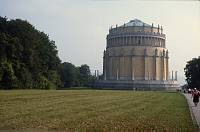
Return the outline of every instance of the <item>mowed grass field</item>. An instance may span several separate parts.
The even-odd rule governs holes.
[[[195,131],[198,126],[194,126],[190,115],[188,105],[186,100],[182,94],[174,92],[143,92],[123,91],[101,90],[28,90],[21,90],[3,91],[0,91],[0,130],[9,130],[13,129],[22,130],[52,130],[91,131],[120,131],[131,130],[156,130],[161,131],[165,130],[169,131],[177,129],[183,131]]]

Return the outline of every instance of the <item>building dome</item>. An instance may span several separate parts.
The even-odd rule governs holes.
[[[145,23],[138,19],[134,19],[134,20],[129,21],[131,22],[125,23],[125,24],[120,26],[120,27],[124,27],[125,25],[125,27],[134,26],[145,26],[150,27],[150,25]]]

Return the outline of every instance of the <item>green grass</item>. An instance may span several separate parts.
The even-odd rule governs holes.
[[[14,90],[12,91],[0,91],[0,129],[8,130],[13,129],[22,130],[20,129],[32,130],[65,130],[78,131],[120,131],[137,129],[154,130],[165,130],[169,131],[177,129],[184,131],[194,131],[196,127],[193,125],[186,99],[180,93],[166,92],[143,92],[123,91],[101,90],[46,90]]]

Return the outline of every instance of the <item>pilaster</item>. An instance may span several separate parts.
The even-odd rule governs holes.
[[[132,72],[131,76],[132,80],[135,80],[135,74],[134,61],[134,56],[132,56],[131,59],[131,74]]]
[[[165,77],[165,57],[163,55],[162,60],[162,80],[166,80]]]
[[[158,69],[159,71],[158,58],[159,60],[158,51],[156,48],[155,53],[155,80],[159,80],[159,75],[158,77],[159,72]]]
[[[103,63],[103,70],[104,80],[107,80],[106,73],[107,69],[106,68],[106,54],[104,50]]]
[[[146,48],[144,51],[144,80],[148,80],[148,76],[149,72],[148,63],[147,50]]]

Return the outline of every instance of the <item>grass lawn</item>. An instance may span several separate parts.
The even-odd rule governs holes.
[[[23,130],[21,129],[30,130],[53,130],[90,131],[119,131],[139,129],[152,130],[158,130],[160,131],[165,130],[169,131],[177,129],[181,131],[194,131],[197,127],[193,125],[186,99],[182,94],[173,92],[143,92],[123,91],[101,90],[29,90],[16,90],[6,91],[0,90],[0,130],[8,130],[12,129]]]

